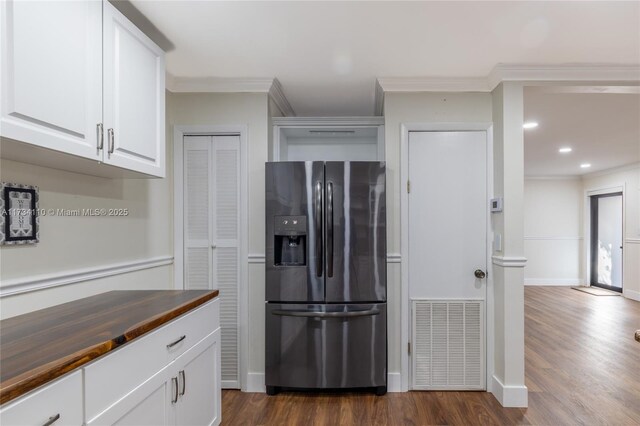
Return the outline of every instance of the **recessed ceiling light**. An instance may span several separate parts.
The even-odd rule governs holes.
[[[526,129],[530,129],[538,127],[538,124],[539,123],[531,121],[533,122],[526,122],[523,124],[523,128]]]
[[[561,153],[568,153],[572,152],[572,148],[568,147],[563,147],[558,150]]]
[[[582,168],[590,168],[591,166],[591,164],[589,163],[584,163],[579,166]]]

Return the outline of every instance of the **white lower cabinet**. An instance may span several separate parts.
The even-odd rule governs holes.
[[[169,425],[169,387],[170,383],[167,379],[167,367],[143,383],[107,409],[93,418],[87,420],[86,424],[89,426],[96,425],[122,425],[141,426],[145,425],[154,426]]]
[[[220,423],[221,413],[220,353],[220,329],[217,330],[191,349],[178,358],[174,363],[178,373],[173,383],[178,386],[177,401],[175,392],[172,399],[176,425],[212,425]]]
[[[163,369],[96,417],[87,421],[88,426],[100,425],[149,426],[171,425],[190,426],[216,425],[220,423],[221,403],[220,372],[220,329],[218,328]]]
[[[0,410],[0,424],[9,426],[55,425],[83,425],[83,402],[82,371],[75,371],[35,390],[3,406]]]
[[[171,425],[190,426],[215,425],[220,423],[221,410],[219,299],[215,299],[148,334],[107,355],[84,368],[85,410],[85,419],[87,426],[102,425]]]
[[[221,424],[221,389],[219,299],[218,297],[86,365],[81,368],[0,407],[0,426],[84,425],[160,426],[164,425],[197,426]]]

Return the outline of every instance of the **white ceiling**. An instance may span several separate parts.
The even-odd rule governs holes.
[[[575,176],[640,162],[640,92],[638,87],[615,91],[628,93],[592,93],[600,88],[590,89],[586,87],[574,88],[569,90],[556,87],[525,88],[524,105],[524,121],[534,121],[540,123],[537,128],[524,131],[525,139],[525,176]],[[570,147],[574,150],[566,155],[558,152],[560,147]],[[591,167],[587,169],[579,168],[582,163],[591,163]]]
[[[298,116],[366,116],[374,114],[374,89],[376,77],[486,77],[497,63],[524,63],[547,64],[574,63],[640,64],[640,2],[550,2],[528,1],[496,2],[475,1],[469,2],[366,2],[301,1],[297,2],[187,1],[132,0],[133,5],[176,47],[167,54],[167,71],[177,77],[278,77],[291,104]]]

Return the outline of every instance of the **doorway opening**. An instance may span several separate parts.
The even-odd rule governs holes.
[[[612,193],[595,195],[590,196],[591,237],[590,242],[590,285],[622,293],[623,287],[623,196],[621,192]]]

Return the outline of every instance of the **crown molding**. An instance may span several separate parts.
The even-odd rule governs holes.
[[[545,181],[581,181],[581,175],[524,175],[525,182],[526,180]]]
[[[607,169],[588,173],[581,175],[581,179],[594,177],[605,176],[611,174],[618,173],[640,169],[640,162],[636,162],[629,164],[625,165]]]
[[[476,78],[456,78],[434,77],[424,77],[426,78],[414,77],[409,78],[401,77],[385,77],[383,78],[378,78],[377,81],[383,92],[487,92],[491,90],[488,86],[487,79],[482,77]]]
[[[384,92],[492,92],[501,82],[551,82],[555,81],[570,82],[621,82],[636,83],[640,82],[640,65],[636,64],[563,64],[549,65],[527,64],[497,64],[486,77],[465,77],[457,78],[435,77],[382,77],[377,79],[377,86]],[[380,96],[376,92],[376,103]]]
[[[384,124],[384,117],[377,116],[369,117],[343,117],[272,117],[272,125],[285,126],[305,126],[320,127],[327,126],[331,127],[348,126],[378,126]]]
[[[231,78],[209,77],[179,77],[173,76],[167,73],[166,84],[168,90],[175,93],[190,93],[194,92],[211,93],[269,93],[274,82],[274,78]]]
[[[565,64],[542,65],[538,64],[497,64],[486,78],[491,91],[499,84],[506,81],[529,81],[533,82],[556,81],[572,82],[577,81],[583,81],[636,82],[640,81],[640,64],[584,64],[569,63]]]
[[[284,116],[295,116],[295,112],[284,94],[281,83],[275,78],[232,78],[210,77],[176,77],[167,72],[165,80],[166,82],[166,89],[174,93],[267,93],[276,106],[278,107]]]
[[[288,117],[294,117],[296,116],[295,112],[286,97],[284,93],[281,85],[277,78],[274,78],[272,82],[271,86],[269,90],[269,95],[271,99],[281,112],[283,116]]]

